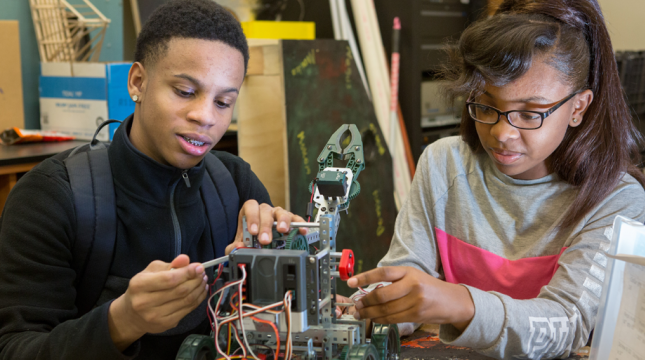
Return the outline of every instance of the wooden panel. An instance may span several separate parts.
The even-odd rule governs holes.
[[[237,102],[238,110],[238,139],[239,155],[250,164],[252,169],[263,183],[269,192],[274,206],[280,206],[289,210],[288,175],[288,168],[286,144],[285,99],[282,73],[275,75],[250,75],[246,77]],[[258,56],[263,56],[262,64],[264,64],[264,53],[267,46],[252,47],[250,64],[256,61]],[[274,46],[274,51],[278,51],[279,46]],[[281,63],[274,59],[275,64]],[[268,68],[262,65],[263,69]]]
[[[280,75],[282,72],[282,67],[280,51],[281,48],[278,40],[253,39],[249,39],[249,62],[247,68],[247,76],[260,75]]]

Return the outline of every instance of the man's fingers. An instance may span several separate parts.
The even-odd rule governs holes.
[[[170,264],[170,266],[168,270],[171,269],[175,269],[182,268],[189,265],[190,264],[190,260],[188,256],[184,254],[179,254]]]
[[[241,241],[235,241],[227,246],[225,249],[225,254],[228,255],[235,249],[238,248],[243,247],[245,246],[243,242]]]
[[[363,287],[380,282],[394,282],[400,280],[407,273],[407,269],[404,267],[380,267],[357,275],[351,278],[347,281],[347,285],[351,288]]]
[[[162,291],[174,288],[180,284],[191,279],[200,278],[204,273],[204,269],[202,265],[198,263],[194,263],[184,267],[170,270],[155,272],[143,272],[136,275],[131,279],[129,286],[133,291],[140,292],[151,292]]]
[[[253,200],[249,200],[244,203],[243,208],[240,212],[240,217],[238,229],[241,231],[242,225],[242,217],[245,215],[249,233],[252,235],[258,235],[259,230],[260,218],[260,206],[257,201]]]
[[[412,303],[406,298],[400,298],[395,300],[371,306],[362,306],[358,303],[357,310],[360,319],[370,319],[381,318],[397,314],[405,311],[415,306],[417,304]],[[366,297],[360,300],[363,305]],[[383,290],[389,287],[385,287],[377,290]],[[380,321],[373,320],[378,323]]]
[[[170,326],[171,328],[177,325],[178,322],[197,307],[205,299],[208,294],[206,287],[206,282],[196,287],[190,292],[184,296],[165,303],[156,307],[155,312],[151,312],[150,319],[145,319],[151,322],[159,322]]]
[[[272,238],[274,218],[274,211],[282,209],[278,207],[274,208],[267,204],[262,204],[259,206],[260,220],[260,228],[259,232],[258,239],[262,245],[267,245],[271,243]]]
[[[201,277],[188,280],[173,288],[151,292],[138,293],[137,295],[133,300],[133,307],[136,311],[141,312],[154,308],[158,308],[185,298],[195,291],[198,291],[202,288],[206,289],[207,279],[205,275]]]
[[[277,227],[276,228],[278,232],[283,233],[288,233],[290,230],[290,223],[295,220],[291,219],[294,217],[292,213],[279,207],[276,206],[274,216],[277,223]]]
[[[306,220],[298,215],[292,214],[292,218],[291,221],[294,222],[306,222]],[[308,228],[302,227],[299,229],[300,234],[305,235],[308,233]]]

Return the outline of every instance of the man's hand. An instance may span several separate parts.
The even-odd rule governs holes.
[[[108,321],[111,338],[121,352],[146,333],[159,333],[175,327],[181,319],[193,310],[207,297],[207,277],[201,264],[197,263],[190,264],[188,256],[180,255],[170,263],[159,261],[153,261],[146,268],[131,279],[128,288],[124,294],[113,301],[109,308]]]
[[[414,323],[451,324],[460,330],[465,329],[474,316],[474,304],[469,292],[466,287],[439,280],[424,272],[411,267],[382,267],[358,275],[349,279],[347,283],[350,288],[364,287],[377,282],[393,282],[388,286],[382,287],[374,290],[355,303],[356,310],[355,317],[359,319],[370,319],[374,322],[383,324]]]
[[[257,235],[259,240],[262,245],[267,245],[271,243],[273,234],[272,230],[274,221],[278,221],[277,232],[285,233],[289,232],[290,228],[289,224],[292,222],[306,222],[303,218],[285,210],[280,207],[272,207],[267,204],[259,204],[254,200],[248,200],[243,206],[239,214],[237,233],[234,242],[228,245],[225,252],[228,255],[233,249],[244,246],[243,241],[242,217],[246,216],[248,230],[251,235]],[[305,228],[300,228],[300,234],[307,235],[307,229]]]

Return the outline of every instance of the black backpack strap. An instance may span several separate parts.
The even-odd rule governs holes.
[[[224,256],[226,247],[233,239],[236,233],[239,208],[239,197],[236,185],[231,174],[224,164],[213,154],[209,152],[204,158],[206,171],[201,188],[202,197],[204,201],[207,217],[210,225],[210,229],[216,257]],[[225,219],[226,227],[221,226],[221,219]],[[220,201],[213,201],[213,199],[219,199]]]
[[[77,276],[75,283],[77,291],[76,304],[80,316],[90,311],[97,302],[106,282],[113,256],[116,239],[116,210],[114,186],[106,147],[96,150],[80,151],[64,161],[66,166],[74,198],[77,226],[77,234],[73,249],[73,267]]]

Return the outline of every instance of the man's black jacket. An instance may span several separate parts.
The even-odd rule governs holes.
[[[181,170],[160,164],[135,149],[128,139],[131,117],[119,127],[109,148],[109,158],[114,180],[117,212],[117,235],[114,258],[105,288],[96,307],[80,318],[76,316],[74,279],[76,274],[72,269],[72,251],[77,227],[72,193],[63,160],[69,152],[62,153],[41,163],[21,178],[9,195],[0,222],[0,359],[118,359],[123,358],[174,359],[182,340],[190,333],[208,333],[209,329],[204,303],[180,322],[177,328],[155,335],[147,334],[121,354],[114,346],[109,335],[107,316],[109,304],[127,289],[128,280],[156,259],[169,262],[176,257],[175,236],[170,206],[170,195],[174,186],[174,203],[181,232],[181,253],[189,255],[191,262],[203,262],[214,258],[214,251],[203,203],[199,190],[205,171],[203,162],[188,171],[191,188],[181,178]],[[254,199],[261,203],[270,203],[269,194],[247,164],[239,158],[223,152],[214,152],[229,170],[237,187],[241,206],[247,200]]]

